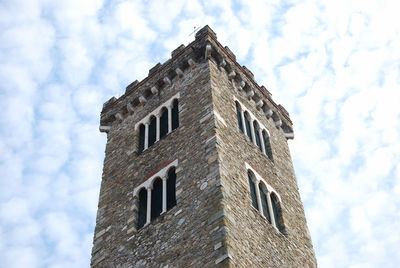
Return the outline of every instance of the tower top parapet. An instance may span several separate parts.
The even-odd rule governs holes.
[[[150,98],[158,94],[166,86],[170,85],[174,82],[174,78],[182,76],[184,71],[189,68],[194,69],[196,64],[205,60],[212,60],[216,62],[221,70],[225,70],[231,81],[236,83],[238,88],[245,91],[248,98],[253,100],[256,107],[263,110],[267,117],[272,117],[276,123],[277,128],[282,126],[285,133],[293,134],[292,123],[289,114],[283,106],[275,103],[269,90],[264,86],[259,84],[255,81],[254,74],[245,66],[240,65],[236,60],[235,54],[230,50],[228,46],[223,46],[218,42],[216,33],[207,25],[195,33],[195,40],[186,46],[182,44],[171,52],[171,58],[162,64],[158,63],[149,70],[148,76],[141,81],[136,80],[127,86],[124,94],[118,98],[113,97],[104,103],[101,115],[100,126],[100,130],[109,129],[104,127],[109,126],[115,122],[121,121],[126,117],[133,114],[144,106]]]

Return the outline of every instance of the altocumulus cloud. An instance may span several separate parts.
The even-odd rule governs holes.
[[[2,267],[88,267],[93,234],[106,137],[98,132],[98,118],[103,102],[114,95],[119,97],[130,82],[143,79],[154,64],[165,61],[174,48],[193,39],[193,27],[208,24],[217,32],[220,41],[235,52],[239,61],[253,71],[259,84],[264,84],[289,111],[295,124],[296,139],[291,142],[292,154],[311,234],[320,267],[397,267],[400,263],[400,27],[397,22],[400,5],[395,1],[228,1],[96,1],[3,0],[0,4],[0,106],[2,110],[0,121],[0,256]]]

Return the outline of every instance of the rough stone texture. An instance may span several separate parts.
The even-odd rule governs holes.
[[[291,131],[292,122],[283,107],[274,103],[267,91],[255,83],[250,71],[237,64],[232,52],[217,42],[215,33],[207,26],[196,33],[196,40],[187,46],[176,49],[172,58],[163,64],[159,64],[143,81],[132,83],[126,93],[118,99],[113,98],[104,104],[100,122],[100,126],[109,126],[102,179],[91,260],[91,267],[292,267],[317,266],[298,190],[284,129],[276,127],[272,118],[267,119],[262,110],[257,110],[254,103],[261,98],[285,124],[287,130]],[[138,204],[132,190],[144,179],[155,173],[161,164],[178,159],[177,178],[177,205],[141,229],[136,230]],[[178,92],[180,93],[179,104],[179,127],[138,155],[138,132],[133,128],[136,123]],[[279,193],[282,199],[281,207],[284,230],[282,234],[264,219],[251,205],[245,162],[251,164]],[[266,156],[239,131],[233,96],[240,100],[270,132],[274,163]],[[245,90],[239,90],[237,85],[242,80],[257,93],[254,99],[247,99]],[[212,50],[210,59],[204,58],[206,44],[211,44]],[[187,63],[189,57],[197,63],[193,70]],[[232,70],[238,74],[232,81],[227,76]],[[178,77],[174,71],[179,67],[183,72],[183,77]],[[150,92],[152,86],[157,86],[159,92],[155,95]],[[172,81],[171,86],[162,82],[166,76]],[[148,101],[142,104],[137,100],[143,95]],[[134,108],[134,112],[126,110],[128,102]],[[116,120],[116,113],[122,114],[123,120]],[[222,60],[226,61],[226,67],[218,67]]]

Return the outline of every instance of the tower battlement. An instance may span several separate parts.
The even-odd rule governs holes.
[[[227,47],[220,44],[214,31],[206,26],[196,33],[195,40],[186,46],[182,45],[172,51],[170,59],[151,68],[147,77],[141,81],[135,81],[128,85],[124,94],[118,98],[113,97],[103,105],[100,121],[100,131],[107,133],[107,141],[93,244],[91,267],[158,267],[316,267],[316,261],[297,185],[287,140],[294,137],[292,123],[288,113],[282,106],[275,103],[269,91],[255,82],[253,73],[246,67],[237,63],[234,53]]]

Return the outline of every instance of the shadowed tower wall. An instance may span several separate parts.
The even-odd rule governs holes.
[[[233,53],[218,42],[215,34],[207,25],[197,33],[195,40],[186,47],[182,45],[172,52],[171,59],[152,68],[146,78],[140,82],[136,81],[128,86],[124,95],[117,99],[113,97],[103,105],[99,130],[108,134],[92,254],[91,267],[270,267],[317,266],[298,189],[288,146],[287,139],[293,138],[292,123],[285,109],[273,101],[268,90],[257,85],[251,72],[245,67],[238,64]]]

